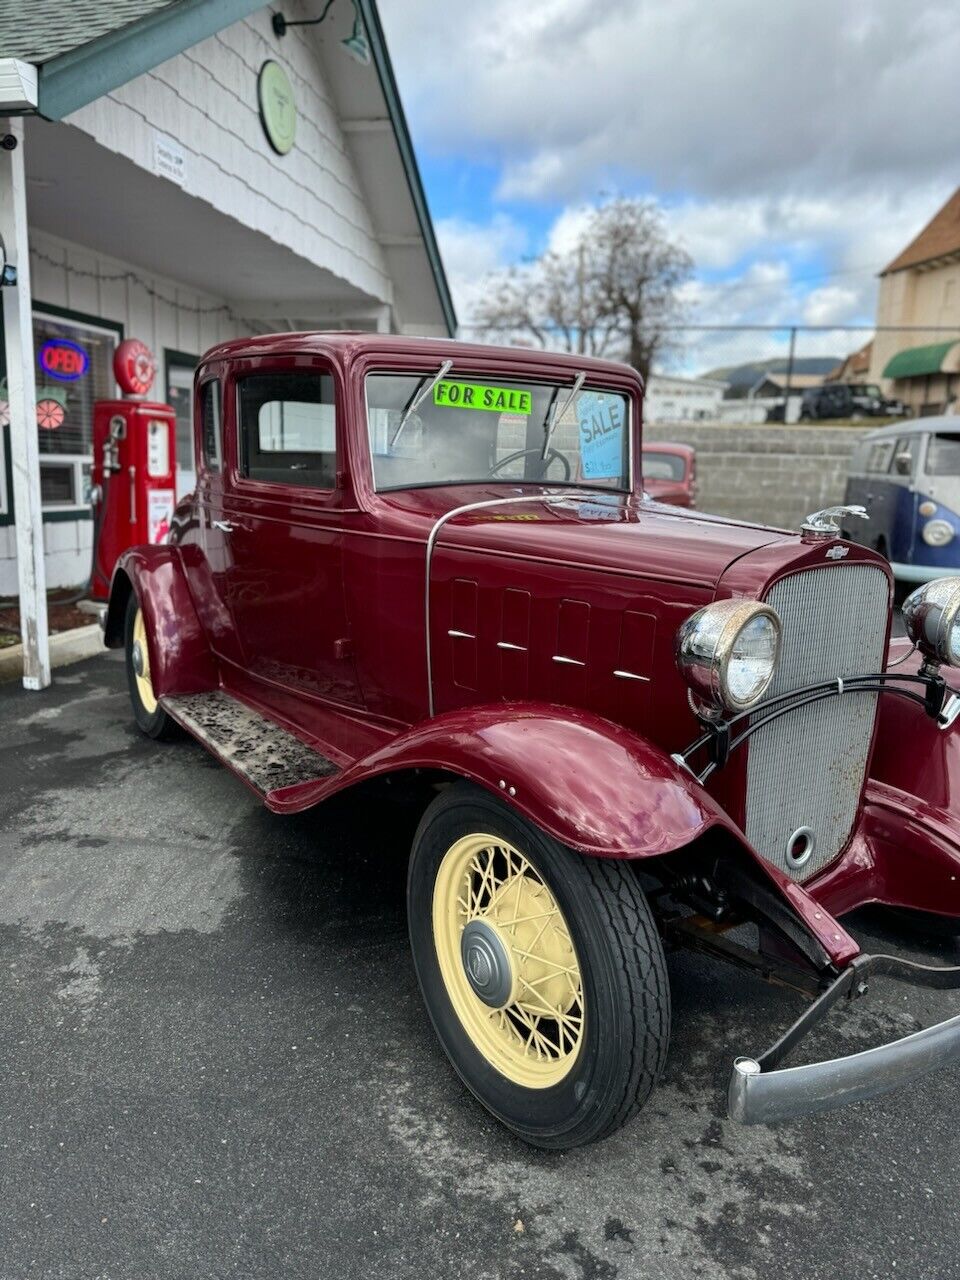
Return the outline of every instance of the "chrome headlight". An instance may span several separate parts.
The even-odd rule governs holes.
[[[753,600],[722,600],[699,610],[683,623],[678,632],[676,650],[678,665],[692,692],[707,715],[723,711],[733,714],[747,709],[763,698],[775,671],[780,646],[781,624],[777,613],[769,606]]]
[[[902,607],[903,620],[909,637],[925,657],[952,666],[960,666],[960,577],[953,576],[940,578],[923,585],[908,596]]]

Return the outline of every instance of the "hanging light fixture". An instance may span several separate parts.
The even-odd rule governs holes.
[[[356,3],[354,3],[354,20],[353,29],[350,36],[341,41],[348,54],[362,65],[369,65],[371,61],[371,52],[362,18]]]
[[[354,23],[350,36],[342,40],[341,44],[350,56],[361,65],[369,65],[371,61],[371,51],[364,24],[356,0],[354,0]],[[325,20],[334,0],[327,0],[321,13],[317,18],[302,20],[288,20],[279,12],[273,14],[272,27],[277,36],[282,37],[290,27],[318,25]]]

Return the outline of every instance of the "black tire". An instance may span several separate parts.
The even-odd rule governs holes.
[[[439,1039],[459,1076],[481,1103],[520,1138],[534,1146],[549,1149],[567,1149],[604,1138],[625,1124],[645,1103],[662,1073],[670,1035],[670,993],[663,948],[645,897],[632,868],[625,863],[584,857],[561,845],[480,788],[459,782],[433,802],[423,816],[414,841],[408,876],[408,919],[413,958],[423,997]],[[548,1087],[524,1087],[503,1074],[485,1058],[465,1030],[448,993],[439,965],[433,930],[433,889],[443,856],[461,837],[481,831],[511,843],[528,861],[550,891],[564,915],[579,962],[585,1009],[583,1036],[576,1057],[564,1078]]]
[[[179,727],[163,709],[159,704],[151,711],[144,704],[139,691],[133,660],[133,640],[134,626],[140,603],[132,590],[127,603],[124,623],[125,653],[125,663],[129,694],[136,722],[141,731],[150,738],[157,740],[167,740],[175,738],[179,735]]]

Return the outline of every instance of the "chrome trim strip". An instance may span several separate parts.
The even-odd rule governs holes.
[[[432,657],[430,631],[430,594],[432,558],[437,538],[442,527],[454,517],[476,510],[510,504],[541,502],[545,504],[561,501],[577,490],[568,490],[565,494],[551,495],[536,494],[489,499],[462,505],[442,514],[435,522],[427,538],[425,560],[425,647],[428,702],[428,716],[433,718],[435,711],[432,677]],[[591,490],[579,490],[589,494]]]
[[[448,629],[447,634],[449,637],[458,638],[467,638],[473,640],[477,638],[474,634],[454,629]]]
[[[650,677],[644,676],[623,670],[615,669],[612,674],[618,678],[646,682],[650,682]]]
[[[526,646],[519,645],[503,641],[499,641],[496,645],[497,649],[512,651],[523,652],[527,651]]]
[[[552,659],[554,662],[582,667],[586,666],[585,662],[561,655],[553,655]]]

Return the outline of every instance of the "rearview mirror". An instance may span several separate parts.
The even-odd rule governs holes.
[[[903,476],[910,476],[912,469],[912,453],[906,452],[896,455],[894,462],[896,474]]]

